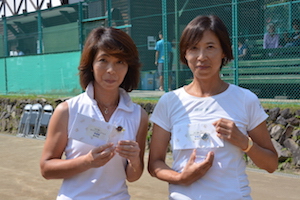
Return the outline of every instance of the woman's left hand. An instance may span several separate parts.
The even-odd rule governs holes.
[[[221,118],[212,124],[216,127],[217,136],[219,137],[242,149],[246,149],[248,146],[248,137],[245,135],[239,130],[234,122],[230,120]]]
[[[138,143],[135,141],[125,140],[121,140],[123,141],[119,141],[116,147],[116,151],[120,156],[125,158],[129,160],[129,162],[133,162],[137,160],[139,160],[140,149]]]

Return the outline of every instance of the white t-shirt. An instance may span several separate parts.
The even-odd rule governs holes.
[[[173,163],[172,169],[180,173],[186,164],[192,152],[194,147],[184,147],[181,149],[174,149],[174,144],[182,139],[182,135],[178,137],[178,132],[185,133],[189,133],[188,127],[204,127],[210,125],[221,118],[225,118],[234,121],[236,125],[243,134],[247,135],[247,131],[252,130],[265,120],[267,116],[256,95],[249,90],[230,84],[227,90],[217,95],[209,97],[196,97],[189,94],[185,91],[183,87],[171,92],[164,94],[158,102],[150,119],[154,123],[171,133],[171,144],[174,162]],[[244,199],[251,200],[249,182],[245,170],[246,166],[241,149],[223,140],[223,146],[212,145],[207,148],[197,147],[197,157],[196,162],[203,160],[208,151],[214,151],[215,155],[213,165],[203,177],[189,186],[184,186],[172,184],[169,185],[170,199],[186,200],[192,199],[217,200],[224,199],[237,200]],[[200,134],[198,141],[209,141],[207,138]]]
[[[100,200],[104,199],[115,200],[129,200],[130,196],[128,193],[126,182],[126,174],[125,169],[127,165],[126,159],[116,154],[110,161],[103,166],[98,168],[92,168],[79,174],[67,179],[64,179],[56,200]],[[118,106],[108,122],[116,127],[120,125],[124,128],[122,140],[136,140],[136,136],[140,124],[141,112],[141,107],[138,105],[132,102],[126,91],[120,88],[120,100]],[[68,132],[69,136],[77,114],[78,113],[99,121],[104,121],[104,118],[100,111],[94,98],[94,92],[93,85],[90,83],[85,92],[68,100],[67,101],[69,108],[69,115]],[[72,159],[86,154],[95,147],[77,140],[69,138],[65,151],[66,159]]]

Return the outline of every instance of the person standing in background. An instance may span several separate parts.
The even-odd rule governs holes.
[[[161,31],[159,31],[158,36],[159,36],[159,40],[156,42],[155,51],[156,49],[155,58],[155,64],[157,67],[158,74],[159,78],[159,90],[162,91],[164,90],[163,85],[163,81],[164,81],[163,77],[164,71],[164,63],[165,59],[164,50],[164,42],[163,35]],[[167,46],[168,46],[167,52],[169,53],[169,64],[168,69],[169,85],[169,89],[170,91],[171,79],[170,73],[171,59],[170,61],[172,51],[172,47],[170,42],[167,42]]]

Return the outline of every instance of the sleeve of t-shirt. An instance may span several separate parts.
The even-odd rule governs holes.
[[[257,96],[253,93],[249,91],[249,93],[245,98],[247,102],[246,105],[246,110],[248,114],[248,121],[249,119],[248,126],[248,130],[246,131],[250,131],[257,127],[260,124],[267,119],[268,116],[264,110]]]
[[[158,44],[158,43],[157,41],[154,49],[155,50],[157,51],[159,49]]]
[[[165,130],[169,132],[171,131],[170,123],[170,119],[168,109],[168,98],[166,94],[160,98],[153,111],[153,112],[150,117],[150,121],[156,124]]]

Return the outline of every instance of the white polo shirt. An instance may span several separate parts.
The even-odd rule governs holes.
[[[127,164],[126,159],[121,157],[117,154],[106,164],[99,168],[93,168],[64,180],[56,200],[98,200],[102,199],[119,200],[129,200],[130,196],[127,190],[125,169]],[[136,136],[140,124],[141,112],[140,106],[132,102],[130,97],[124,89],[120,88],[120,100],[118,106],[108,122],[116,126],[120,125],[125,129],[123,139],[126,140],[136,140]],[[85,92],[68,100],[67,101],[69,108],[69,119],[68,128],[69,134],[75,120],[76,113],[78,113],[97,120],[105,121],[103,116],[94,99],[94,89],[92,84],[90,83]],[[72,159],[86,154],[95,147],[85,143],[69,138],[68,143],[65,149],[66,159]]]

